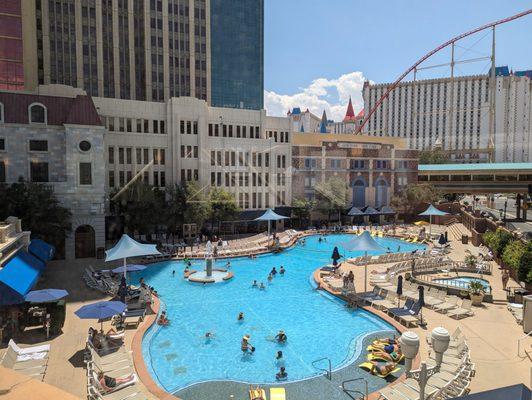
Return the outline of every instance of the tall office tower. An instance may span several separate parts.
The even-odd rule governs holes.
[[[489,75],[466,76],[403,82],[393,91],[371,117],[364,127],[364,133],[376,136],[393,136],[406,138],[411,149],[427,150],[439,146],[450,154],[450,158],[457,162],[484,161],[491,159],[498,162],[530,162],[529,144],[532,140],[530,123],[531,107],[531,86],[530,71],[510,72],[507,66],[496,67],[495,117],[494,136],[490,138]],[[364,110],[367,115],[373,106],[388,88],[389,84],[372,84],[366,83],[363,90]]]
[[[21,9],[19,0],[6,0],[0,3],[0,89],[6,89],[13,90],[22,89],[24,85],[22,37],[22,20]]]
[[[210,0],[211,6],[211,48],[212,62],[211,66],[212,106],[254,109],[263,109],[263,93],[264,83],[263,60],[264,40],[263,36],[264,22],[264,0]]]
[[[81,88],[93,96],[154,101],[164,101],[175,96],[190,96],[210,101],[210,22],[209,0],[16,0],[28,4],[34,4],[36,33],[23,39],[36,42],[36,50],[32,56],[37,66],[34,72],[37,84],[63,84]]]

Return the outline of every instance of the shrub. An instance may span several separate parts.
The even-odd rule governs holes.
[[[519,240],[511,240],[506,246],[502,254],[502,259],[505,264],[513,270],[516,271],[519,269],[522,256],[523,256],[526,251],[526,247],[524,243]]]
[[[529,243],[528,250],[524,252],[520,259],[518,271],[518,277],[519,281],[524,281],[524,282],[532,284],[532,245]]]
[[[498,228],[496,232],[487,232],[483,235],[483,239],[487,246],[493,251],[496,256],[500,257],[503,253],[506,246],[514,237],[508,232]]]

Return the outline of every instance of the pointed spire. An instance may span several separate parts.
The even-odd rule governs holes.
[[[344,118],[344,122],[354,121],[355,119],[355,117],[354,108],[353,108],[351,96],[350,95],[348,105],[345,117]]]
[[[327,133],[327,116],[325,111],[324,109],[322,116],[320,124],[320,133]]]

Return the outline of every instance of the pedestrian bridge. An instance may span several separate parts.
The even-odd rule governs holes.
[[[475,164],[444,164],[418,165],[418,182],[422,183],[426,182],[430,183],[435,187],[446,193],[481,193],[485,194],[494,193],[529,193],[529,185],[532,185],[532,163],[477,163]]]

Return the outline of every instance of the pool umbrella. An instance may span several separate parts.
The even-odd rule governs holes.
[[[289,219],[289,217],[283,216],[276,213],[270,208],[268,208],[264,213],[263,215],[257,218],[255,218],[255,221],[268,221],[268,239],[270,235],[271,225],[271,220],[275,221],[285,219]]]
[[[348,242],[343,244],[344,249],[351,251],[365,251],[365,256],[367,259],[367,251],[384,251],[385,249],[381,246],[373,239],[368,231],[364,231],[361,235],[356,237]],[[368,263],[366,260],[365,269],[364,292],[367,292],[367,273]]]
[[[337,246],[335,246],[333,250],[332,256],[331,257],[333,260],[333,265],[336,266],[337,264],[338,259],[342,258],[341,257],[338,250]]]
[[[69,294],[66,290],[60,289],[44,289],[38,290],[31,291],[25,295],[25,302],[36,303],[40,303],[53,302],[61,299],[65,297]]]
[[[400,275],[398,276],[398,280],[396,292],[398,296],[398,307],[400,307],[400,297],[403,293],[403,277],[404,276]]]
[[[123,313],[126,308],[126,304],[122,302],[116,301],[101,301],[99,302],[85,305],[78,309],[75,313],[80,319],[96,319],[101,320],[101,328],[103,331],[103,319],[112,317],[112,316]]]
[[[422,285],[418,286],[418,301],[420,309],[420,321],[419,325],[422,326],[426,325],[425,324],[423,320],[423,315],[422,311],[425,304],[424,301],[424,287],[425,286]]]
[[[111,271],[114,273],[119,273],[130,272],[141,271],[147,268],[146,267],[146,266],[138,264],[128,264],[116,268]]]
[[[105,260],[106,262],[123,259],[123,265],[126,266],[126,257],[134,257],[150,255],[162,255],[156,248],[156,245],[144,244],[137,242],[126,234],[123,234],[118,243],[112,248],[106,251],[106,256]],[[123,270],[124,277],[126,276],[127,268]]]
[[[431,204],[430,204],[428,208],[423,212],[418,215],[421,216],[429,216],[429,239],[431,236],[431,232],[432,216],[441,216],[448,215],[449,213],[442,211],[441,211],[436,208]]]

